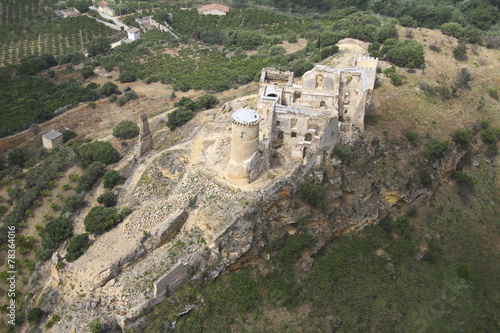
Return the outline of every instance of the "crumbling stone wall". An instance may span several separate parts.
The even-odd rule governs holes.
[[[139,123],[138,125],[140,130],[139,137],[138,149],[137,153],[138,157],[142,156],[149,150],[153,147],[153,140],[152,135],[150,131],[148,119],[147,114],[143,114],[140,118]]]

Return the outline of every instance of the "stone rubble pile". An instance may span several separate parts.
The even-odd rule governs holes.
[[[159,198],[162,189],[151,184],[144,184],[136,189],[134,196],[143,203],[139,209],[133,213],[130,219],[123,224],[123,236],[127,238],[131,238],[143,231],[147,231],[166,219],[168,215],[179,209],[185,209],[189,204],[190,198],[194,198],[198,192],[196,203],[201,208],[215,203],[228,202],[233,202],[237,199],[234,192],[216,183],[200,174],[197,175],[187,176],[182,179],[175,185],[173,185],[172,194],[166,198]]]

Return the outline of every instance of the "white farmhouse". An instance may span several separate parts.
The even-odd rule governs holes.
[[[219,16],[223,15],[225,16],[229,11],[229,7],[218,4],[212,4],[208,5],[202,6],[200,10],[203,15],[219,15]]]

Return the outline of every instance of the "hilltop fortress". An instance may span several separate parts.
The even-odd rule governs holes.
[[[378,59],[369,57],[355,57],[353,68],[335,69],[320,65],[307,72],[300,78],[295,78],[293,72],[283,72],[273,68],[264,68],[262,72],[256,110],[248,109],[237,110],[232,117],[231,155],[224,174],[226,179],[234,183],[242,185],[252,182],[258,178],[261,173],[269,169],[271,155],[278,150],[293,160],[305,163],[313,161],[319,164],[331,155],[334,145],[343,140],[348,140],[354,128],[364,129],[364,118],[366,107],[370,104],[375,82]]]

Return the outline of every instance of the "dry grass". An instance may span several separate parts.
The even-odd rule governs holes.
[[[385,81],[374,93],[374,108],[383,121],[379,121],[376,127],[370,130],[376,132],[386,132],[390,135],[398,136],[405,129],[415,130],[422,134],[429,134],[435,138],[449,139],[449,134],[457,129],[469,128],[480,120],[489,120],[494,127],[500,124],[498,116],[499,107],[497,102],[488,95],[488,88],[500,84],[500,70],[498,66],[498,51],[479,47],[477,56],[468,51],[468,61],[458,61],[453,58],[452,49],[458,45],[456,39],[445,36],[438,31],[423,29],[415,29],[413,38],[424,45],[426,67],[424,71],[418,70],[412,74],[400,69],[405,75],[404,85],[400,87],[393,86],[388,77],[382,74],[377,76]],[[453,98],[444,101],[438,98],[430,98],[420,88],[421,83],[433,86],[444,85],[451,89],[458,72],[463,68],[467,68],[473,77],[470,90],[459,90]],[[429,49],[430,44],[435,44],[441,47],[441,52],[437,53]],[[378,64],[383,68],[391,65],[382,61]],[[400,28],[400,36],[404,36],[404,30]]]

